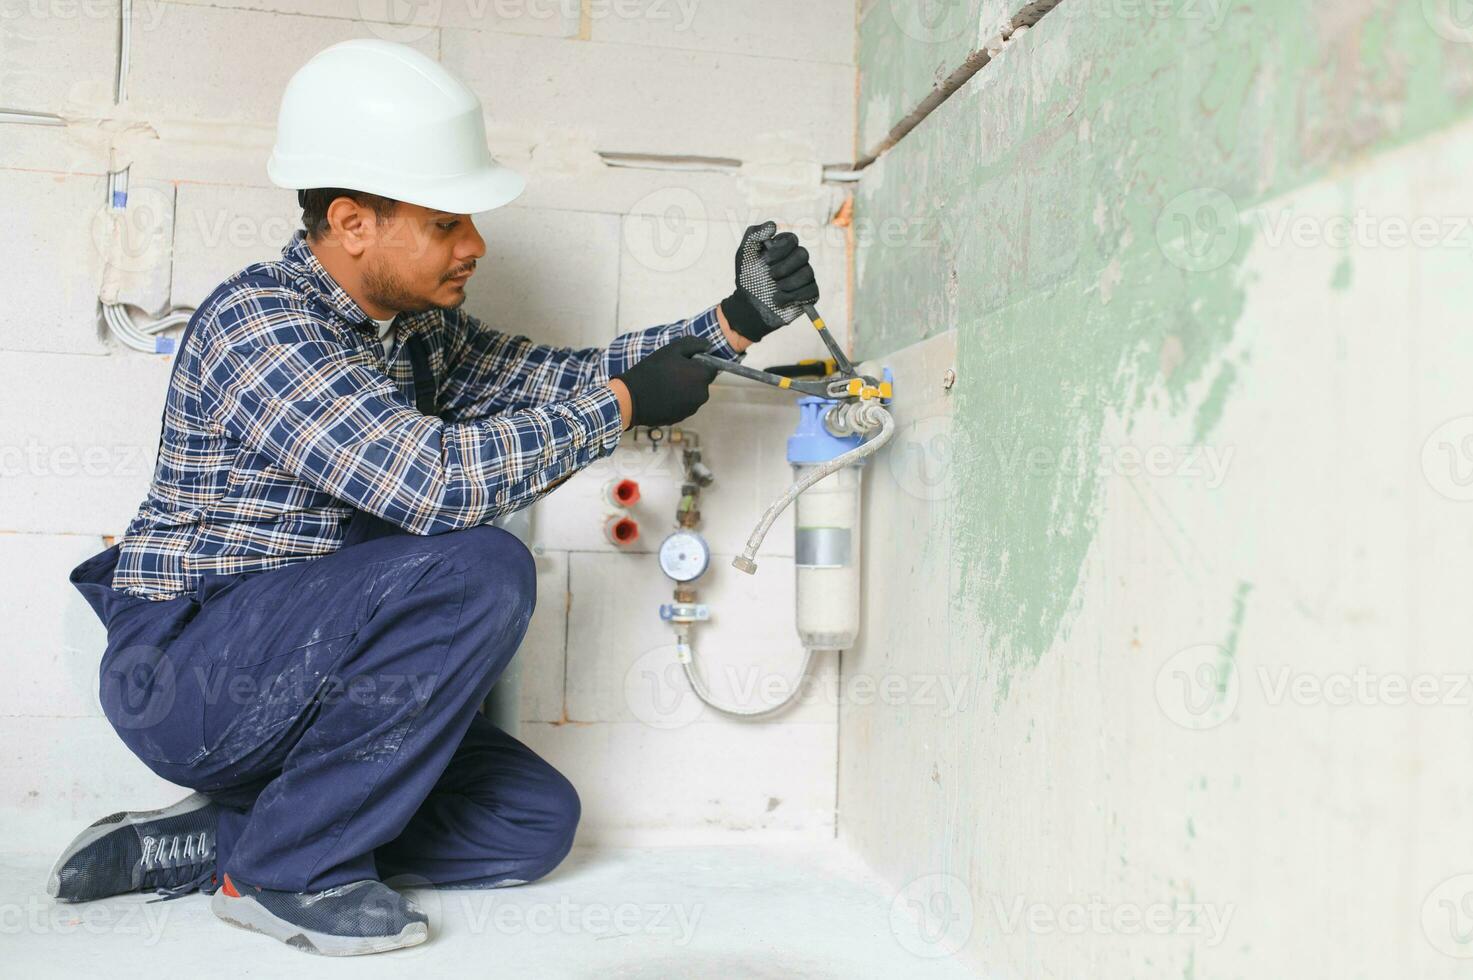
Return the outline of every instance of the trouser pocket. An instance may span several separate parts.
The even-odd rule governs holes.
[[[283,732],[325,698],[339,696],[342,679],[337,676],[338,667],[354,638],[352,631],[321,638],[256,663],[241,664],[217,660],[210,669],[206,689],[202,733],[205,761],[211,768],[248,757],[273,759],[272,745]]]
[[[127,747],[143,761],[189,766],[204,753],[202,714],[197,693],[192,688],[197,684],[199,665],[191,663],[178,646],[138,641],[122,646],[108,649],[101,664],[99,693],[102,710]]]

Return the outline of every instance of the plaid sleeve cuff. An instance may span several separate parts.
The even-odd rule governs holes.
[[[611,452],[618,446],[624,429],[617,395],[609,386],[605,385],[580,394],[576,400],[589,434],[588,445],[595,448],[597,457]]]
[[[711,344],[709,353],[727,360],[741,360],[745,354],[739,354],[728,342],[720,324],[717,313],[718,307],[714,306],[690,320],[690,335],[706,338]]]

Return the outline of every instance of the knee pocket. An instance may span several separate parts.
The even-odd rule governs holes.
[[[581,801],[572,784],[560,773],[549,767],[546,781],[535,788],[539,798],[535,810],[523,811],[524,819],[518,837],[516,848],[510,855],[506,855],[506,839],[500,836],[483,841],[490,852],[511,857],[508,869],[497,873],[494,877],[459,887],[499,887],[528,883],[546,876],[558,867],[570,852],[581,815]]]
[[[467,529],[445,536],[457,540],[447,543],[446,556],[451,559],[455,568],[466,576],[468,587],[479,592],[491,591],[513,606],[524,607],[530,612],[536,601],[536,572],[535,561],[530,551],[517,537],[502,529],[487,525]]]
[[[574,786],[563,774],[549,766],[545,783],[537,788],[541,799],[536,812],[536,821],[539,831],[527,857],[530,863],[545,864],[548,871],[564,858],[571,847],[581,816],[581,800]]]
[[[581,800],[575,788],[567,778],[554,770],[555,781],[554,800],[554,807],[561,834],[570,845],[581,818]]]
[[[581,815],[581,802],[576,791],[566,779],[559,774],[562,785],[556,794],[555,811],[556,817],[550,824],[546,837],[546,846],[538,853],[529,856],[523,876],[526,881],[536,880],[550,873],[562,863],[572,849],[576,831]]]

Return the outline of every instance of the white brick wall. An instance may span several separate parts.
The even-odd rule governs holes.
[[[0,447],[4,477],[0,482],[0,532],[120,534],[146,492],[152,472],[170,361],[141,355],[99,357],[7,351],[0,351],[0,375],[6,378],[5,411],[0,412]]]
[[[64,583],[71,568],[102,548],[101,538],[91,535],[0,534],[0,610],[7,625],[6,657],[13,671],[0,693],[0,717],[102,717],[97,698],[97,653],[105,642],[105,633],[90,608],[65,589],[42,587],[60,581]]]
[[[561,722],[564,717],[564,695],[566,663],[566,639],[568,624],[568,554],[560,552],[544,552],[536,555],[537,583],[537,604],[524,641],[515,659],[519,672],[520,722]]]
[[[185,3],[232,9],[308,15],[315,17],[362,22],[376,36],[409,44],[427,32],[443,26],[559,37],[573,37],[579,32],[579,0],[439,0],[433,3],[413,4],[397,3],[392,0],[180,0]]]
[[[42,3],[9,5],[0,19],[0,108],[61,114],[93,112],[112,103],[116,73],[119,0],[88,0],[74,4]]]
[[[174,802],[189,792],[160,779],[133,757],[103,717],[41,717],[0,715],[0,739],[6,748],[0,754],[0,784],[5,787],[4,823],[10,850],[31,850],[54,855],[84,826],[123,807],[149,810]]]
[[[391,36],[441,57],[481,92],[498,153],[529,176],[529,191],[512,207],[478,218],[490,250],[470,288],[469,309],[495,325],[556,344],[602,344],[619,332],[698,313],[731,291],[731,254],[745,225],[771,217],[800,232],[816,255],[830,324],[847,335],[844,235],[829,223],[845,195],[817,181],[819,164],[849,158],[853,117],[852,3],[685,4],[638,0],[567,16],[553,0],[425,5],[429,20],[394,24],[387,3],[353,0],[135,2],[127,104],[114,108],[117,6],[89,19],[0,18],[0,107],[61,114],[67,127],[0,124],[0,195],[9,203],[0,347],[0,610],[12,625],[3,649],[15,670],[0,700],[0,818],[47,850],[101,812],[164,802],[179,791],[156,779],[118,743],[96,706],[96,666],[105,636],[65,573],[123,529],[148,486],[170,359],[127,352],[101,329],[96,312],[106,244],[97,244],[108,169],[130,165],[134,203],[167,202],[158,254],[123,255],[122,297],[149,307],[198,303],[224,276],[278,251],[299,220],[292,193],[271,187],[264,174],[279,93],[293,70],[316,50],[348,37]],[[688,708],[695,704],[665,660],[670,633],[656,613],[671,591],[651,552],[672,526],[680,473],[671,453],[631,442],[546,498],[536,515],[539,604],[520,654],[521,736],[571,775],[585,799],[584,839],[701,837],[740,831],[777,835],[832,836],[837,715],[821,693],[779,721],[742,723],[704,711],[675,731],[630,700],[624,679],[654,663]],[[762,510],[790,479],[783,446],[795,415],[791,397],[723,380],[711,403],[691,420],[717,478],[701,504],[715,559],[702,593],[715,618],[696,632],[698,656],[710,683],[727,696],[728,667],[790,677],[801,656],[792,627],[791,515],[774,526],[756,579],[727,567]],[[603,539],[601,487],[616,474],[642,480],[641,540],[625,554]],[[687,170],[606,165],[599,152],[731,158],[748,165]],[[823,353],[812,331],[799,324],[751,355],[759,366]],[[662,259],[671,207],[700,235]],[[832,684],[833,658],[819,656],[812,675]]]
[[[487,242],[487,253],[467,288],[467,310],[499,330],[527,335],[543,343],[576,347],[605,345],[615,334],[615,312],[620,283],[619,220],[615,215],[585,211],[522,208],[514,206],[477,217],[477,224]]]
[[[852,125],[847,110],[853,99],[854,73],[850,66],[795,62],[775,65],[771,59],[678,49],[596,43],[445,29],[441,41],[441,59],[480,91],[492,117],[507,126],[525,129],[568,128],[592,131],[599,151],[693,155],[745,159],[754,139],[769,133],[790,133],[812,142],[821,160],[835,162],[852,158]]]
[[[278,257],[285,242],[301,224],[294,191],[274,187],[262,188],[187,183],[179,185],[172,269],[172,302],[193,307],[202,302],[223,279],[250,264]]]
[[[0,700],[0,821],[10,841],[9,850],[56,851],[82,826],[121,807],[150,808],[171,802],[183,792],[155,776],[124,747],[102,714],[98,701],[98,659],[106,637],[94,614],[65,580],[72,567],[104,546],[99,536],[0,533],[0,616],[7,625],[1,650],[10,669]]]
[[[710,726],[698,725],[675,731],[659,730],[640,723],[570,724],[523,724],[520,736],[528,745],[563,771],[578,789],[584,810],[576,843],[685,843],[715,839],[733,840],[732,832],[741,832],[743,842],[764,835],[816,839],[833,837],[834,781],[818,776],[832,768],[837,743],[834,726],[791,724],[750,724],[732,721]]]
[[[94,318],[102,266],[96,235],[104,204],[106,180],[99,176],[5,170],[0,171],[0,199],[33,204],[12,209],[7,219],[5,261],[0,264],[0,291],[11,299],[0,305],[0,349],[11,351],[50,351],[96,354],[105,350]],[[30,131],[30,127],[10,126],[5,129]]]
[[[343,40],[376,36],[368,24],[359,21],[284,15],[170,3],[135,4],[128,92],[128,108],[146,116],[222,124],[221,142],[228,138],[228,127],[239,122],[274,126],[280,96],[290,76],[317,51]],[[434,57],[438,49],[438,33],[433,31],[408,43]]]
[[[853,2],[815,2],[795,3],[790,0],[745,0],[738,2],[713,3],[702,0],[605,0],[591,4],[591,38],[596,41],[753,55],[799,62],[850,65],[854,63],[856,14]]]

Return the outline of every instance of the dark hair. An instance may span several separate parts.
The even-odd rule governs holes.
[[[328,229],[327,212],[333,201],[340,197],[348,197],[360,205],[371,208],[377,218],[382,219],[391,216],[397,207],[396,200],[369,193],[340,188],[315,188],[298,191],[298,200],[302,210],[302,222],[309,238],[316,240]]]

